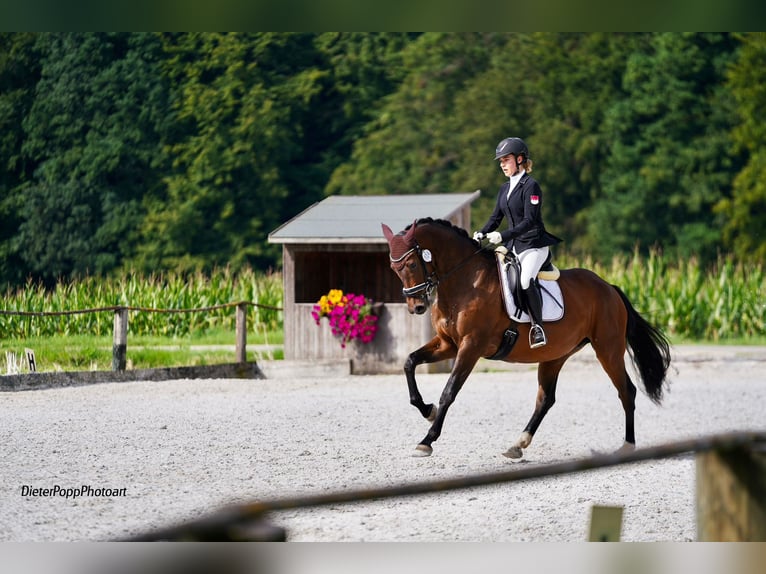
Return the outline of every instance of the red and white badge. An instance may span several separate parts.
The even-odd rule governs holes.
[[[537,195],[531,195],[530,197],[530,201],[532,205],[538,205],[540,201],[540,197]]]

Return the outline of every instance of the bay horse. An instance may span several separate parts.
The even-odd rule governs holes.
[[[634,308],[624,293],[588,269],[562,269],[558,280],[565,304],[564,316],[556,322],[545,322],[548,344],[532,350],[527,342],[529,324],[513,322],[505,311],[495,256],[471,238],[465,230],[441,219],[423,218],[396,234],[384,223],[381,228],[389,244],[390,265],[401,281],[409,312],[422,315],[431,307],[431,319],[436,335],[427,343],[409,355],[404,365],[411,403],[432,424],[425,437],[416,447],[415,456],[430,456],[433,451],[432,443],[439,438],[449,408],[480,358],[494,358],[501,346],[503,333],[512,325],[518,330],[518,341],[502,360],[510,363],[538,363],[538,388],[534,411],[519,439],[503,455],[512,458],[521,458],[546,414],[553,405],[559,373],[567,359],[587,345],[591,345],[600,364],[617,390],[625,415],[625,437],[620,452],[635,449],[634,416],[636,389],[625,367],[626,349],[649,397],[656,404],[661,404],[670,362],[669,344],[663,332],[646,321]],[[426,404],[419,392],[414,369],[419,365],[454,359],[454,363],[438,404]]]

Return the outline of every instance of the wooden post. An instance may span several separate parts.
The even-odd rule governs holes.
[[[236,308],[236,336],[235,359],[237,363],[246,363],[246,350],[247,328],[247,303],[239,303]]]
[[[123,306],[115,310],[114,318],[113,341],[112,371],[122,371],[126,370],[127,342],[128,318],[128,309]]]
[[[723,541],[727,542],[766,541],[766,453],[756,451],[746,448],[710,451],[698,454],[696,459],[697,503],[697,536],[699,541]]]
[[[591,513],[591,521],[589,535],[589,542],[619,542],[620,540],[622,526],[623,506],[605,506],[593,505]]]

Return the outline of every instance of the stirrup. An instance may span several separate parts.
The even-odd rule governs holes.
[[[529,338],[530,348],[533,349],[541,347],[546,345],[547,341],[545,333],[541,326],[536,324],[533,324],[530,329],[529,334]]]

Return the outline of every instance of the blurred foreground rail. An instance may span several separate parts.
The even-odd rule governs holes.
[[[283,541],[288,538],[285,530],[268,522],[265,517],[270,512],[420,495],[561,475],[687,454],[696,454],[697,476],[696,497],[699,541],[766,541],[766,432],[734,432],[643,448],[627,453],[600,454],[575,460],[443,480],[419,482],[390,487],[362,489],[259,501],[232,506],[211,513],[199,519],[173,526],[144,533],[128,539],[134,541],[180,540],[193,541]]]

